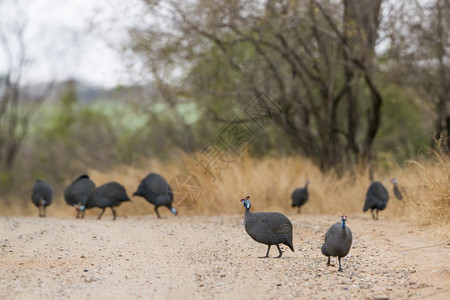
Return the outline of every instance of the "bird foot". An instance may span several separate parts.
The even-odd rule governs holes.
[[[267,254],[266,256],[258,257],[259,258],[269,258],[269,256]]]
[[[343,269],[341,268],[338,269],[339,272],[343,272]]]

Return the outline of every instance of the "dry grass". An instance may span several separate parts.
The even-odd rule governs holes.
[[[279,211],[285,213],[295,214],[296,210],[290,206],[290,195],[293,189],[304,185],[306,178],[310,180],[310,197],[308,203],[301,209],[304,214],[325,214],[338,215],[343,212],[350,215],[361,214],[366,191],[370,181],[367,176],[356,176],[348,175],[338,178],[332,174],[323,175],[318,168],[309,161],[300,157],[291,157],[256,159],[244,155],[228,165],[215,180],[201,169],[193,158],[179,153],[170,163],[154,160],[144,161],[139,169],[126,166],[118,167],[105,173],[94,170],[88,172],[97,185],[115,180],[123,184],[131,197],[141,179],[151,172],[157,172],[169,180],[181,172],[187,172],[195,175],[200,181],[202,188],[201,197],[192,208],[179,207],[180,215],[203,215],[236,214],[242,213],[242,207],[238,200],[250,194],[254,211]],[[386,210],[379,214],[384,218],[419,219],[421,224],[432,225],[440,236],[448,236],[450,226],[450,179],[449,175],[450,163],[448,156],[436,155],[435,159],[410,162],[403,168],[395,167],[387,173],[377,175],[376,180],[380,181],[389,189],[390,199]],[[133,197],[133,202],[123,204],[118,210],[120,216],[150,214],[154,214],[153,207],[140,197]],[[70,216],[74,212],[63,202],[62,193],[56,195],[55,205],[49,208],[49,215]],[[3,215],[34,214],[35,210],[30,204],[28,208],[10,207],[3,211]],[[397,200],[393,195],[390,179],[396,177],[405,197],[403,201]],[[160,208],[161,215],[170,215],[167,209]],[[100,211],[94,210],[87,215],[96,215]]]
[[[408,211],[410,218],[419,219],[421,224],[432,225],[438,236],[450,236],[450,157],[435,152],[434,159],[420,162],[412,161],[412,167],[402,170],[405,178],[410,189],[408,201]]]

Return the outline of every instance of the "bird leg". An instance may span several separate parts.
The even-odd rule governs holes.
[[[113,220],[116,220],[116,212],[113,206],[111,206],[111,208],[113,215]]]
[[[341,267],[341,257],[338,257],[339,264],[339,268],[338,271],[343,272],[342,268]]]
[[[270,252],[271,245],[268,245],[268,249],[266,255],[262,257],[258,257],[261,258],[268,258],[269,256],[269,250]]]
[[[330,266],[330,256],[328,256],[328,259],[327,266]]]
[[[299,207],[298,206],[297,213],[300,213],[301,211],[301,207]]]
[[[45,206],[39,206],[39,217],[45,217]]]
[[[158,208],[159,207],[155,206],[155,209],[154,209],[157,215],[157,218],[161,218],[159,212],[158,213]]]
[[[80,210],[76,209],[77,212],[76,217],[76,218],[80,218]]]
[[[84,218],[85,214],[85,210],[84,209],[81,213],[81,218]]]
[[[376,220],[380,219],[378,218],[378,214],[379,210],[377,208],[376,213]]]
[[[103,208],[101,213],[100,214],[97,219],[101,219],[102,216],[105,211],[105,208]]]
[[[374,211],[372,208],[371,211],[373,219],[376,219],[374,212]]]
[[[276,245],[279,251],[279,255],[275,258],[281,258],[282,256],[283,251],[281,250],[278,244]]]

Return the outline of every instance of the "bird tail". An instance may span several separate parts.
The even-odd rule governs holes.
[[[366,212],[370,207],[370,203],[373,203],[370,201],[371,199],[366,198],[366,200],[364,204],[363,211],[364,212]]]
[[[288,243],[285,243],[285,245],[286,245],[293,251],[291,252],[295,252],[294,249],[293,244],[292,246],[292,242]]]

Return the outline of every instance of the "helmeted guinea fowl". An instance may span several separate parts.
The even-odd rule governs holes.
[[[302,188],[298,188],[293,191],[291,195],[292,203],[292,207],[298,207],[297,212],[300,213],[301,207],[302,206],[307,202],[309,195],[308,189],[309,181],[310,180],[307,180],[304,187]]]
[[[179,212],[172,206],[173,202],[173,194],[172,190],[170,186],[167,182],[161,175],[155,173],[151,173],[143,179],[138,187],[137,191],[133,193],[133,196],[140,196],[146,199],[147,201],[155,206],[154,209],[156,214],[158,218],[161,218],[158,209],[161,206],[166,206],[175,216]]]
[[[39,217],[45,217],[46,215],[46,207],[50,205],[52,203],[53,197],[53,190],[51,186],[43,180],[37,179],[34,184],[32,191],[31,199],[33,203],[39,210]]]
[[[96,186],[94,182],[90,179],[88,175],[84,174],[75,179],[69,186],[67,186],[64,192],[64,197],[67,204],[74,207],[77,212],[76,218],[79,218],[81,213],[81,218],[84,218],[85,212],[85,206],[88,199],[89,194],[94,190]]]
[[[328,230],[325,235],[325,241],[321,249],[322,254],[328,257],[327,265],[330,266],[330,256],[337,256],[339,263],[339,267],[338,271],[343,271],[341,265],[341,258],[346,256],[348,254],[352,244],[352,233],[349,227],[345,223],[348,217],[344,215],[340,217],[342,223],[337,222],[331,226]]]
[[[287,217],[280,213],[276,212],[261,212],[251,213],[250,210],[251,205],[250,200],[250,195],[245,198],[240,200],[246,209],[245,211],[244,218],[245,229],[251,238],[260,243],[268,245],[267,253],[263,258],[269,257],[269,252],[272,245],[276,245],[279,252],[277,258],[281,258],[283,253],[278,244],[285,244],[294,252],[292,241],[293,232],[292,234],[292,223]]]
[[[373,219],[378,219],[378,211],[382,211],[386,208],[389,197],[388,192],[384,186],[380,182],[376,181],[369,186],[366,196],[365,203],[364,202],[363,213],[370,209],[372,214]],[[376,218],[374,213],[374,209],[376,212]]]
[[[399,189],[397,180],[394,177],[391,181],[393,184],[393,190],[394,194],[397,199],[402,200],[403,198],[403,196]]]
[[[128,196],[124,187],[120,184],[116,182],[110,182],[96,188],[91,192],[85,205],[86,209],[95,207],[102,208],[102,211],[98,217],[100,220],[107,207],[111,208],[113,215],[113,220],[117,219],[116,218],[116,210],[113,208],[119,206],[123,202],[127,201],[131,201]]]

